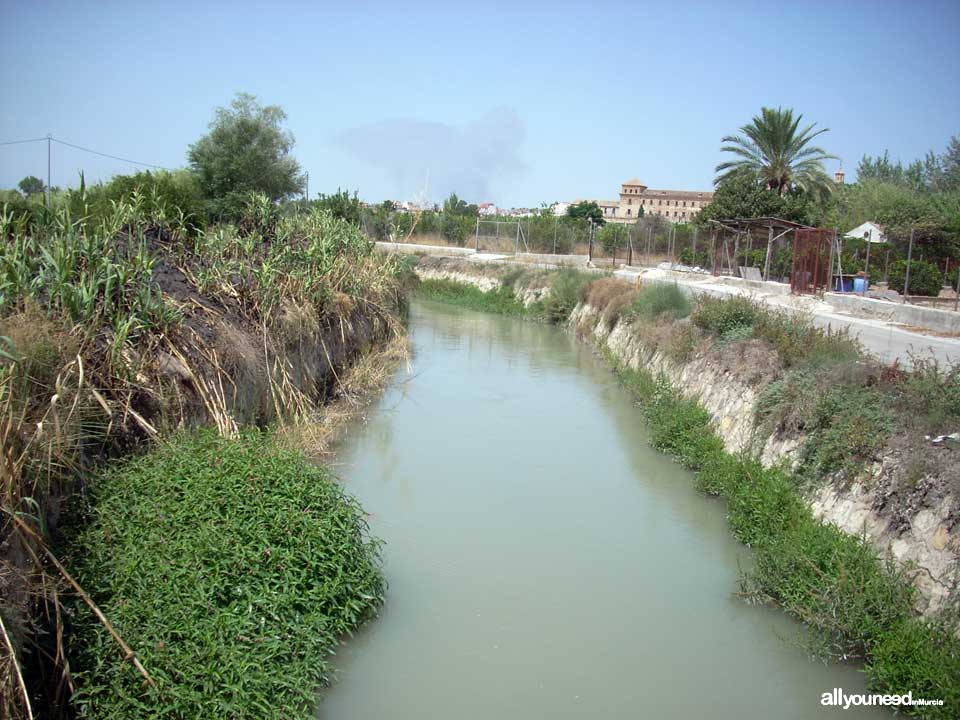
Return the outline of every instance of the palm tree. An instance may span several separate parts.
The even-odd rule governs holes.
[[[763,107],[760,115],[753,118],[751,123],[739,128],[744,135],[724,136],[721,150],[738,155],[738,159],[720,163],[715,170],[719,174],[714,182],[718,184],[746,168],[762,178],[767,188],[775,191],[781,196],[793,187],[819,194],[832,192],[833,184],[822,165],[822,160],[839,159],[819,147],[810,145],[812,140],[829,129],[825,128],[814,131],[815,122],[798,132],[802,114],[794,118],[793,110],[775,109]]]

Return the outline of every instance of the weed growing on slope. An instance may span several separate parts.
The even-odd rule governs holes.
[[[121,656],[110,635],[84,606],[78,606],[72,645],[76,659],[77,707],[82,718],[189,718],[202,717],[273,718],[312,717],[315,688],[331,679],[328,657],[341,639],[375,614],[385,594],[376,541],[369,538],[362,511],[336,484],[326,471],[309,464],[298,454],[282,450],[266,436],[251,433],[231,441],[207,431],[176,437],[148,454],[117,465],[96,482],[89,524],[71,551],[77,575],[122,636],[130,640],[158,687],[144,689],[141,676]]]
[[[639,317],[647,321],[653,321],[665,318],[675,320],[687,317],[691,312],[691,303],[687,294],[675,283],[654,283],[644,286],[628,308],[623,314],[625,318]]]
[[[756,567],[742,578],[743,596],[757,602],[774,602],[815,630],[815,649],[825,658],[864,660],[873,691],[944,699],[944,706],[911,708],[919,717],[950,718],[960,703],[960,641],[947,624],[913,616],[914,588],[893,564],[881,561],[867,542],[815,520],[798,493],[792,473],[780,467],[765,468],[755,457],[730,455],[712,428],[709,415],[694,401],[685,398],[664,379],[657,379],[645,370],[617,369],[620,379],[642,403],[656,447],[675,456],[685,466],[696,471],[698,489],[727,499],[729,524],[737,538],[756,549]]]
[[[509,287],[501,286],[486,293],[475,286],[444,279],[428,279],[421,281],[416,291],[417,295],[424,299],[442,302],[474,310],[506,315],[527,315],[527,310]]]

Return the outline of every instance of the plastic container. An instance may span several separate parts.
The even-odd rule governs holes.
[[[853,281],[853,291],[857,293],[864,293],[869,287],[869,279],[865,277],[856,277]]]

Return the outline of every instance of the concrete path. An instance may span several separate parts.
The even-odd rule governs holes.
[[[676,273],[667,274],[657,269],[624,268],[615,272],[616,276],[635,282],[638,277],[646,281],[675,281],[695,294],[706,293],[716,296],[748,295],[773,307],[809,313],[817,326],[836,330],[846,329],[861,342],[867,351],[888,363],[897,361],[903,366],[911,366],[911,356],[932,357],[942,364],[960,363],[960,338],[944,337],[918,332],[881,320],[856,317],[837,310],[829,304],[812,297],[759,292],[718,282],[716,277],[691,275],[690,279],[675,277]]]
[[[811,296],[795,296],[781,292],[771,292],[729,284],[714,276],[689,273],[668,272],[658,268],[622,267],[614,275],[635,283],[638,277],[645,281],[676,282],[695,294],[706,293],[716,296],[746,295],[774,307],[809,313],[818,326],[835,330],[846,329],[861,342],[866,350],[886,363],[898,362],[903,366],[911,366],[911,356],[935,358],[940,364],[960,363],[960,338],[939,336],[915,331],[883,320],[855,317]],[[435,255],[449,256],[480,263],[503,264],[517,264],[511,255],[476,253],[467,248],[446,248],[431,246],[377,243],[382,249],[406,252],[423,252]],[[549,262],[523,262],[523,267],[558,268],[562,266]],[[579,268],[600,273],[609,271],[599,268]]]

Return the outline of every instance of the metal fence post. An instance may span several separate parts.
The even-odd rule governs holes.
[[[866,240],[867,244],[866,248],[865,271],[864,270],[865,278],[865,282],[864,282],[862,295],[865,296],[869,282],[869,275],[870,253],[871,239],[872,231],[868,231],[866,235]]]
[[[914,236],[914,229],[911,229],[908,251],[908,256],[905,277],[903,297],[903,303],[906,303],[909,289],[910,272],[912,259],[912,251]]]
[[[960,310],[960,264],[958,264],[957,277],[955,292],[955,311]]]

